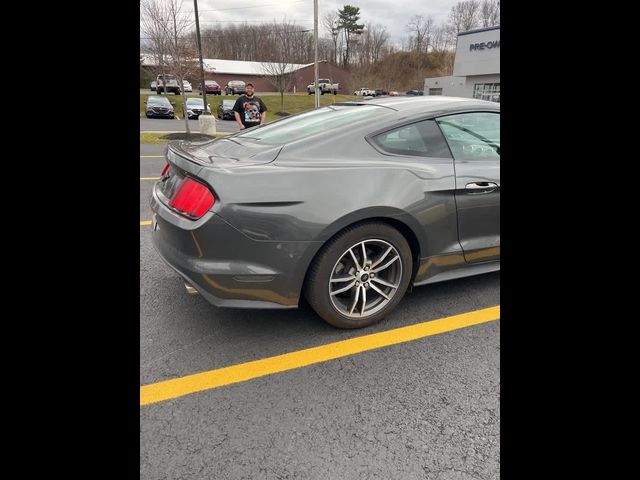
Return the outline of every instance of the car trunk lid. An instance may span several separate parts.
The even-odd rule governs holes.
[[[201,166],[226,168],[261,165],[273,162],[277,157],[284,145],[268,145],[248,139],[227,139],[223,138],[204,143],[195,143],[183,142],[169,145],[169,157],[171,153],[183,157],[190,162]]]

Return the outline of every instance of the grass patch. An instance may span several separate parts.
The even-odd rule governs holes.
[[[202,141],[211,140],[215,138],[220,138],[225,136],[227,134],[221,133],[216,133],[215,136],[211,136],[198,133],[193,133],[189,136],[185,133],[180,132],[178,133],[172,133],[140,132],[140,143],[153,144],[165,144],[171,141],[179,140]]]
[[[284,99],[284,111],[290,115],[313,109],[315,104],[314,95],[309,95],[306,93],[298,93],[294,94],[285,94]],[[282,115],[275,114],[281,111],[280,98],[280,94],[266,94],[264,95],[258,95],[264,102],[267,108],[267,114],[266,121],[269,122],[281,118]],[[336,95],[326,94],[320,96],[320,105],[325,106],[344,101],[362,99],[362,97],[351,95]],[[222,95],[220,96],[208,95],[207,99],[214,114],[217,115],[217,108],[222,99],[237,99],[239,95]],[[175,110],[182,120],[183,116],[182,97],[178,95],[168,94],[167,97],[171,102],[175,102]],[[150,94],[140,94],[140,115],[144,116],[145,108],[144,101],[150,96],[156,94],[150,91]]]

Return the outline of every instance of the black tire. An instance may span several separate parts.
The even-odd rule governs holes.
[[[304,294],[307,301],[317,314],[334,327],[351,329],[367,327],[380,321],[393,310],[403,297],[411,281],[413,260],[411,250],[404,236],[394,228],[385,223],[379,222],[367,222],[348,227],[339,233],[323,246],[310,266],[304,288]],[[394,265],[390,268],[396,270],[396,276],[399,271],[398,287],[385,293],[391,297],[386,301],[372,290],[368,289],[368,295],[374,295],[373,306],[377,300],[381,305],[374,309],[370,315],[365,312],[364,316],[351,317],[339,310],[333,303],[329,290],[332,273],[348,250],[364,241],[372,242],[379,241],[391,245],[399,256],[400,267]],[[353,288],[344,295],[347,295],[355,290]],[[359,304],[357,298],[354,303]],[[360,255],[359,261],[363,260]]]

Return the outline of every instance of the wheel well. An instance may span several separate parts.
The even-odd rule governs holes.
[[[377,222],[385,223],[399,231],[404,237],[410,248],[413,259],[412,266],[412,274],[409,288],[411,288],[412,282],[418,270],[420,255],[420,246],[417,237],[411,228],[401,221],[386,217],[371,217],[345,226],[325,241],[321,247],[317,251],[309,263],[306,271],[299,298],[299,304],[306,301],[304,298],[304,293],[308,277],[309,271],[314,262],[323,249],[330,241],[347,228],[359,225],[364,223]]]

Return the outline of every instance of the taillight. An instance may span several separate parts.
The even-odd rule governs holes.
[[[169,202],[169,206],[177,211],[194,219],[200,218],[214,205],[215,199],[211,191],[204,185],[188,177],[186,177],[173,194]]]
[[[167,163],[165,167],[163,169],[160,176],[163,177],[164,177],[168,170],[170,166],[170,163]]]

